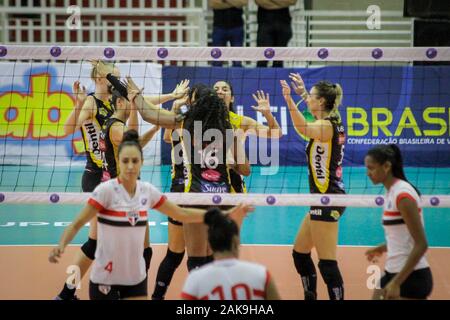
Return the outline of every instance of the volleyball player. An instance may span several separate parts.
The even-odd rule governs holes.
[[[80,82],[75,82],[73,88],[75,99],[75,108],[69,116],[64,125],[64,131],[66,135],[72,134],[80,127],[86,152],[86,163],[82,178],[82,192],[92,192],[101,181],[102,177],[102,165],[101,152],[99,148],[99,142],[101,127],[114,112],[113,107],[109,104],[110,94],[110,84],[106,77],[99,72],[99,65],[106,72],[112,73],[116,77],[120,76],[119,69],[112,64],[106,62],[94,61],[92,67],[90,76],[95,85],[94,92],[85,97],[85,89],[81,87]],[[94,256],[96,241],[96,218],[90,224],[89,236],[88,241],[83,244],[80,252],[78,252],[73,264],[79,266],[82,277],[89,267]],[[76,286],[65,283],[63,289],[55,299],[61,299],[66,300],[73,299],[77,299],[75,295]]]
[[[91,78],[95,84],[95,92],[85,97],[85,89],[81,87],[79,82],[75,82],[73,89],[75,97],[75,107],[65,123],[64,128],[65,134],[71,134],[81,127],[85,145],[87,162],[86,166],[82,179],[82,188],[83,192],[92,192],[96,186],[100,183],[103,177],[102,162],[100,147],[100,140],[101,128],[114,112],[114,108],[110,105],[111,91],[112,85],[108,79],[108,75],[113,77],[109,79],[117,80],[120,75],[118,68],[114,64],[93,59],[92,63]],[[84,243],[73,264],[79,266],[81,271],[82,278],[92,262],[96,248],[96,219],[90,222],[89,236],[88,241]],[[177,99],[186,94],[186,90],[188,89],[189,81],[185,80],[178,84],[172,93],[158,96],[148,96],[144,97],[147,105],[156,110],[154,104],[163,103],[172,99]],[[55,299],[61,300],[77,299],[75,295],[76,286],[65,283],[63,289]],[[137,129],[138,123],[137,114],[134,110],[131,127]],[[158,130],[154,127],[142,138],[150,140],[152,135]],[[169,120],[175,117],[173,115],[168,115]],[[158,122],[157,112],[155,123]],[[164,121],[166,118],[162,117],[160,120]],[[147,250],[145,255],[149,256]]]
[[[144,240],[146,236],[144,227],[148,225],[147,209],[155,209],[166,215],[183,222],[198,223],[203,221],[204,211],[193,209],[183,209],[168,200],[150,183],[138,180],[143,161],[142,149],[137,132],[132,129],[125,133],[124,138],[118,149],[119,165],[119,177],[100,184],[94,191],[87,204],[71,225],[66,228],[61,238],[59,245],[50,252],[49,261],[56,264],[66,247],[85,224],[96,216],[98,220],[98,245],[95,254],[95,260],[91,274],[89,291],[91,299],[145,299],[147,295],[147,276],[145,262],[142,255]],[[231,218],[242,219],[253,207],[241,205],[230,211]]]
[[[183,228],[183,223],[168,217],[168,246],[166,254],[159,266],[155,282],[154,291],[152,295],[152,300],[163,300],[170,284],[174,273],[181,263],[183,259],[185,251],[185,244]],[[180,134],[179,130],[165,129],[163,139],[167,143],[171,144],[171,185],[170,192],[175,192],[180,193],[184,192],[184,188],[185,170],[182,161],[182,156]],[[173,103],[172,110],[178,113],[181,106],[185,105],[187,102],[186,98],[177,100]]]
[[[213,87],[217,94],[224,102],[229,111],[230,117],[230,122],[232,126],[238,133],[241,138],[241,142],[245,143],[245,134],[254,134],[261,137],[270,138],[280,138],[282,135],[282,131],[276,119],[271,113],[270,109],[269,94],[265,95],[263,91],[259,91],[252,95],[258,105],[257,107],[251,106],[255,111],[260,112],[267,119],[268,127],[247,116],[244,116],[237,114],[234,108],[235,98],[232,85],[229,82],[221,80],[216,82]],[[232,187],[236,193],[247,193],[245,182],[241,175],[237,174],[234,170],[230,171]],[[243,132],[239,132],[240,128]]]
[[[282,92],[287,104],[295,130],[310,139],[306,149],[309,174],[310,193],[332,193],[341,194],[345,193],[342,175],[342,164],[344,152],[345,130],[337,111],[342,99],[342,90],[339,84],[334,84],[327,81],[321,81],[313,85],[309,95],[300,75],[290,73],[292,85],[296,93],[300,95],[306,103],[310,111],[316,120],[312,122],[307,122],[304,116],[297,108],[291,96],[291,89],[285,80],[281,80]],[[304,289],[305,299],[314,301],[317,297],[316,287],[317,279],[315,266],[311,258],[311,249],[315,246],[319,259],[318,266],[323,279],[327,286],[330,300],[339,300],[344,299],[344,291],[343,280],[336,259],[338,228],[338,221],[346,208],[340,207],[328,207],[312,206],[305,217],[295,240],[293,255],[294,264],[301,277]]]
[[[220,210],[216,208],[211,208],[205,215],[204,219],[205,223],[208,227],[208,241],[214,253],[214,262],[211,263],[191,272],[186,279],[181,295],[184,300],[279,300],[279,295],[273,279],[265,266],[258,264],[239,260],[239,250],[240,242],[238,225],[232,220],[222,214]]]
[[[230,152],[235,160],[238,155],[245,155],[242,143],[236,143],[237,138],[226,136],[229,132],[233,133],[229,118],[229,113],[224,103],[217,95],[215,91],[204,85],[198,84],[191,88],[188,101],[190,106],[182,126],[183,154],[186,160],[185,165],[187,172],[187,178],[185,182],[185,192],[218,193],[231,193],[230,174],[230,169],[234,169],[240,174],[246,174],[250,172],[249,164],[241,159],[230,164],[228,155]],[[188,256],[188,271],[212,261],[212,253],[208,247],[206,226],[198,224],[184,225],[186,245]],[[214,136],[207,139],[207,135],[214,132]],[[234,147],[230,148],[233,144],[229,139],[234,139]],[[195,127],[201,122],[201,128]],[[197,140],[198,135],[201,139]]]
[[[365,164],[368,176],[374,184],[382,183],[386,189],[383,217],[382,221],[385,232],[386,243],[370,249],[366,253],[367,259],[370,261],[386,252],[387,256],[385,266],[385,272],[380,282],[380,289],[375,289],[373,299],[426,299],[431,293],[433,284],[431,271],[425,256],[428,246],[423,225],[423,215],[419,190],[408,181],[404,173],[401,153],[397,145],[381,145],[369,150],[365,158]]]

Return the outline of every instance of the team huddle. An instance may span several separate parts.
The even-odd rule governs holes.
[[[118,68],[113,64],[93,60],[91,78],[95,84],[95,92],[87,94],[78,81],[74,83],[75,106],[64,127],[66,135],[81,129],[86,149],[86,164],[82,179],[82,192],[92,192],[87,204],[71,225],[66,228],[58,246],[51,251],[49,261],[56,263],[66,247],[84,225],[90,221],[89,239],[83,245],[73,264],[79,266],[82,277],[93,262],[90,278],[89,294],[91,299],[148,299],[147,279],[152,255],[148,226],[148,209],[154,209],[168,216],[168,250],[158,269],[152,300],[163,300],[173,275],[187,252],[187,266],[190,273],[180,294],[183,299],[206,299],[237,300],[280,299],[276,285],[267,268],[259,264],[239,260],[240,229],[245,216],[254,209],[251,205],[241,204],[235,207],[179,206],[169,200],[151,184],[140,180],[140,171],[144,160],[142,150],[160,129],[164,128],[164,141],[172,145],[171,192],[202,193],[246,193],[245,176],[251,175],[251,166],[244,149],[246,136],[251,135],[272,139],[282,138],[281,128],[270,110],[270,95],[259,90],[253,96],[257,105],[254,109],[265,117],[267,126],[234,112],[233,86],[227,81],[218,81],[211,87],[204,84],[189,85],[189,80],[181,80],[172,93],[146,97],[130,76],[122,83]],[[383,183],[387,191],[383,220],[387,243],[366,251],[369,261],[387,251],[385,274],[380,281],[380,289],[374,292],[374,299],[394,299],[401,298],[426,299],[432,289],[432,275],[424,254],[427,249],[419,191],[408,182],[404,174],[400,150],[394,144],[371,149],[365,159],[368,177],[376,184]],[[345,139],[345,130],[338,111],[343,95],[341,86],[324,80],[314,84],[308,93],[300,74],[290,73],[291,86],[283,79],[280,84],[295,130],[309,139],[306,151],[311,193],[345,194],[342,173]],[[344,300],[344,283],[336,258],[338,223],[345,207],[311,207],[303,221],[296,237],[292,254],[294,264],[303,284],[305,300],[317,300],[317,275],[310,251],[315,247],[319,260],[318,267],[326,285],[330,300]],[[291,95],[291,88],[305,102],[315,121],[307,121]],[[63,300],[75,299],[76,284],[66,284],[56,299]],[[154,126],[140,136],[137,131],[139,127],[138,114]],[[170,112],[157,106],[172,100]]]

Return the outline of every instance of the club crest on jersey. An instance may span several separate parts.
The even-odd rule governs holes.
[[[141,201],[141,203],[144,207],[147,203],[148,199],[147,198],[143,198]]]
[[[135,211],[129,211],[131,212],[127,212],[127,215],[129,223],[133,226],[135,226],[139,219],[139,212]]]

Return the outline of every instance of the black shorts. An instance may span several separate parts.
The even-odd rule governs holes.
[[[424,268],[413,271],[404,282],[400,285],[400,296],[404,298],[415,299],[425,299],[431,294],[433,286],[433,282],[432,275],[430,268]],[[396,274],[385,271],[384,275],[380,281],[380,287],[383,288],[387,285]]]
[[[136,285],[129,286],[123,285],[108,285],[96,284],[90,281],[89,290],[89,295],[91,300],[117,300],[134,297],[148,296],[147,281],[147,276],[142,282]]]
[[[310,219],[315,221],[336,222],[339,220],[339,219],[343,214],[346,208],[344,207],[330,207],[312,206],[309,211]]]
[[[82,177],[82,191],[85,192],[93,192],[96,187],[101,183],[102,175],[102,170],[97,170],[85,169],[85,170]]]
[[[184,184],[176,184],[172,183],[170,190],[170,192],[183,193],[185,188]],[[183,223],[173,219],[170,217],[168,217],[168,222],[178,226],[182,226],[183,224]]]

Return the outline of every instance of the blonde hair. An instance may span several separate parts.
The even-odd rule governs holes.
[[[92,66],[91,72],[90,74],[91,80],[95,81],[98,76],[98,68],[99,68],[98,64],[96,64]],[[99,61],[99,63],[101,63],[106,66],[111,67],[112,70],[116,69],[116,67],[114,63],[103,61]]]
[[[342,88],[338,83],[334,84],[330,82],[326,81],[320,81],[314,85],[317,91],[317,95],[321,98],[325,98],[325,107],[327,111],[332,112],[337,110],[342,101],[343,97],[343,92]]]

